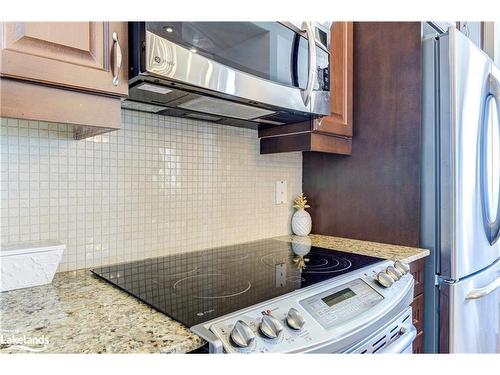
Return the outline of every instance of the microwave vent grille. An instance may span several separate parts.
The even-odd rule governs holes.
[[[250,106],[229,101],[210,97],[198,97],[178,105],[178,107],[188,110],[227,117],[231,117],[240,119],[249,120],[276,113],[273,111]]]

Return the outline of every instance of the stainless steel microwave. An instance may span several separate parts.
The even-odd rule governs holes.
[[[205,120],[231,125],[255,128],[259,125],[276,125],[301,122],[330,114],[329,77],[330,73],[329,60],[330,25],[310,22],[295,23],[287,22],[131,22],[129,26],[130,82],[129,99],[123,102],[122,107],[174,116]]]

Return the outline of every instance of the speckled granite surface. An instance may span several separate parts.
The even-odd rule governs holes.
[[[57,273],[52,284],[36,287],[0,293],[0,326],[1,332],[0,353],[17,353],[29,351],[19,346],[12,346],[13,340],[17,344],[47,353],[183,353],[196,349],[204,344],[203,340],[190,332],[188,328],[149,307],[126,293],[115,288],[93,276],[88,270]]]
[[[312,234],[306,237],[302,237],[292,235],[277,237],[277,239],[302,244],[338,250],[347,252],[379,257],[394,260],[400,260],[407,263],[426,257],[430,254],[429,250],[425,249],[402,246],[365,241],[355,240],[344,238],[322,235]]]

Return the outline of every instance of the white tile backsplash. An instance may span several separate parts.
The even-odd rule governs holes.
[[[33,240],[56,239],[66,244],[66,249],[58,271],[71,270],[212,247],[289,233],[293,198],[300,193],[302,182],[302,153],[260,155],[256,131],[190,120],[123,110],[121,130],[79,141],[74,140],[71,125],[1,118],[1,243]],[[287,180],[288,203],[276,206],[274,188],[277,180]]]

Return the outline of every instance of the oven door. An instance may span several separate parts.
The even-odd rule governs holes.
[[[303,22],[300,29],[292,23],[268,22],[145,22],[146,42],[146,73],[226,95],[277,107],[321,115],[329,115],[329,66],[328,37],[326,31],[308,22]]]

